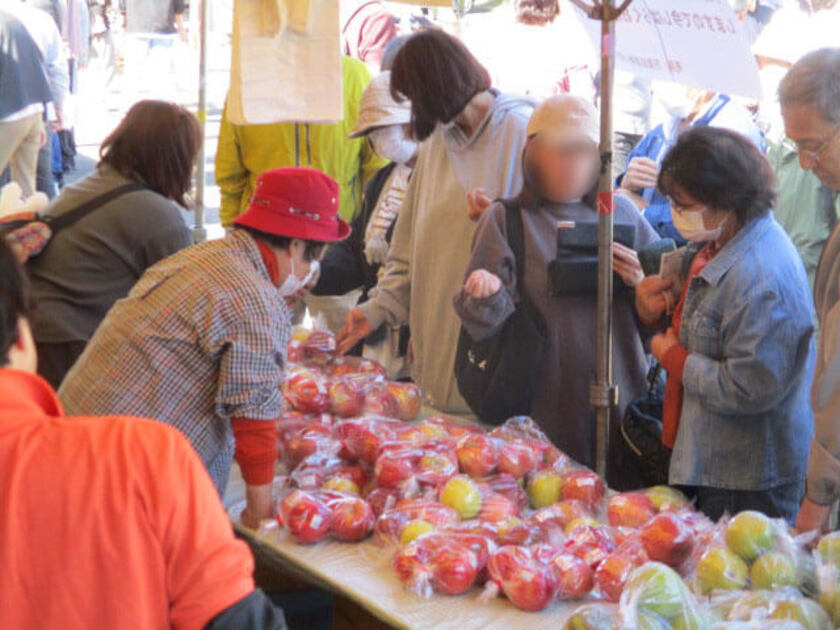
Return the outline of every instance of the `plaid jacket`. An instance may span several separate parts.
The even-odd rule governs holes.
[[[183,431],[202,459],[221,494],[226,485],[235,449],[231,418],[273,421],[282,411],[280,387],[291,326],[291,313],[270,278],[255,241],[246,233],[237,230],[227,238],[187,248],[149,268],[127,297],[116,303],[65,380],[59,393],[68,415],[134,415],[156,418]]]

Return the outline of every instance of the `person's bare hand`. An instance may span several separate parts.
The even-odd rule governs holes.
[[[242,524],[251,529],[255,530],[259,529],[260,523],[265,520],[273,518],[273,501],[271,484],[259,485],[261,486],[246,485],[246,507],[240,517]]]
[[[831,509],[831,505],[820,505],[812,501],[806,497],[802,504],[796,520],[796,531],[801,534],[808,532],[816,532],[818,536],[826,531],[829,517]]]
[[[651,341],[651,354],[661,363],[668,351],[674,346],[679,344],[679,340],[677,335],[673,328],[669,328],[664,334],[655,335]]]
[[[628,287],[636,287],[645,277],[637,252],[631,248],[627,247],[620,243],[613,242],[613,267]]]
[[[468,215],[471,220],[477,221],[486,209],[491,205],[492,201],[485,193],[482,188],[477,188],[467,193]]]
[[[671,293],[673,282],[665,279],[658,275],[652,275],[644,278],[636,287],[636,310],[640,319],[647,325],[656,325],[668,311],[673,302]]]
[[[373,332],[373,328],[360,309],[354,307],[348,314],[344,328],[340,332],[337,339],[339,355],[344,355],[350,350],[360,341],[368,336]]]
[[[656,162],[646,157],[635,157],[630,160],[625,174],[622,180],[620,187],[632,192],[637,192],[644,189],[656,187],[659,173],[659,167]]]
[[[464,286],[465,292],[475,299],[480,299],[492,296],[502,289],[502,284],[501,279],[493,273],[483,269],[479,269],[472,272],[467,279]]]

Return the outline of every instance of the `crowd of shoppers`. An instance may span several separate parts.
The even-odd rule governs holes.
[[[595,424],[588,393],[595,370],[594,240],[600,137],[594,79],[578,93],[567,80],[542,101],[499,89],[493,72],[461,40],[435,27],[398,39],[396,24],[379,2],[359,2],[346,18],[348,38],[343,59],[345,119],[335,124],[222,125],[216,165],[228,235],[193,247],[182,215],[202,139],[196,118],[182,107],[158,101],[139,101],[101,147],[101,161],[93,175],[63,190],[46,211],[52,218],[93,206],[82,218],[53,235],[45,250],[20,270],[6,246],[0,248],[0,414],[12,429],[0,435],[0,496],[19,496],[21,466],[50,492],[14,506],[0,501],[0,517],[13,530],[51,541],[42,551],[58,555],[73,543],[82,554],[117,536],[134,544],[84,567],[109,581],[125,563],[150,565],[139,583],[125,583],[151,625],[282,628],[282,616],[254,589],[249,556],[234,539],[220,502],[234,460],[242,470],[248,502],[241,521],[252,528],[271,516],[281,390],[295,302],[310,290],[320,297],[362,293],[338,336],[339,350],[379,358],[394,378],[411,378],[422,388],[427,405],[442,412],[471,416],[454,370],[460,337],[483,340],[498,333],[528,296],[546,325],[546,345],[528,412],[557,446],[585,465],[595,464]],[[729,95],[628,81],[668,113],[653,129],[630,126],[620,141],[633,146],[615,198],[613,367],[619,393],[610,428],[609,484],[617,488],[639,487],[638,472],[620,450],[619,423],[629,403],[644,392],[652,360],[666,371],[662,442],[671,452],[669,476],[711,517],[753,508],[796,524],[801,531],[827,528],[832,504],[840,498],[840,341],[840,244],[835,211],[840,184],[840,48],[824,48],[806,54],[788,69],[778,89],[786,152],[765,156],[766,134],[751,110]],[[26,194],[31,194],[48,103],[61,109],[43,48],[21,15],[0,6],[0,139],[0,153]],[[115,612],[68,587],[46,608],[27,607],[25,593],[57,578],[32,568],[33,547],[3,551],[26,579],[0,586],[19,595],[20,605],[0,612],[0,625],[51,625],[61,609],[72,608],[80,626],[112,625]],[[87,529],[41,532],[40,510],[82,511],[93,504],[99,516]],[[639,254],[665,237],[676,241],[679,264],[664,276],[642,267]],[[514,4],[528,28],[551,28],[561,5],[536,0]],[[787,223],[797,202],[809,217],[824,212],[818,235],[800,239]],[[511,216],[523,227],[524,257],[511,247]],[[780,223],[772,210],[782,202],[788,210]],[[171,38],[181,22],[174,2]],[[791,198],[791,180],[808,192]]]

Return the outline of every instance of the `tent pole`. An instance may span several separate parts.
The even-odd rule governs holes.
[[[199,29],[199,73],[197,117],[201,128],[202,143],[197,160],[195,176],[195,206],[194,210],[195,218],[193,233],[193,242],[198,243],[207,241],[207,230],[205,226],[205,203],[206,155],[205,151],[207,110],[206,93],[206,81],[208,21],[208,10],[209,0],[200,0]]]

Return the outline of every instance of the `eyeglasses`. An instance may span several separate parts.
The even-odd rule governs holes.
[[[803,148],[798,144],[796,144],[796,148],[799,155],[810,159],[815,162],[819,162],[824,156],[825,152],[829,149],[840,133],[840,127],[835,127],[834,132],[814,149],[807,149]]]

